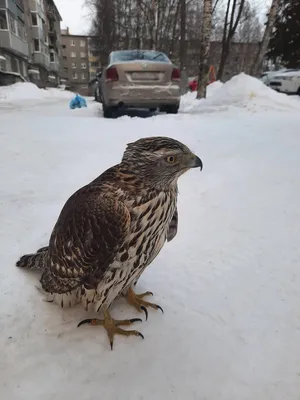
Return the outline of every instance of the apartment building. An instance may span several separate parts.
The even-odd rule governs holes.
[[[88,94],[88,87],[90,79],[89,64],[89,60],[88,37],[83,35],[71,35],[68,28],[64,30],[63,29],[61,34],[62,40],[62,59],[60,76],[67,82],[71,89],[84,95]]]
[[[68,83],[71,89],[81,94],[86,95],[89,93],[89,82],[97,75],[95,74],[101,70],[101,55],[99,50],[97,47],[97,37],[80,35],[72,35],[68,28],[62,30],[62,54],[61,75]]]
[[[101,61],[101,55],[99,50],[98,39],[99,38],[92,36],[88,37],[88,54],[89,64],[90,80],[94,79],[96,75],[100,70],[102,66]]]
[[[28,76],[27,67],[27,62],[29,55],[29,48],[27,40],[26,21],[26,9],[23,0],[0,0],[0,71],[8,71],[20,74],[26,78]]]
[[[8,72],[13,72],[18,73],[41,87],[58,85],[59,81],[61,46],[60,24],[62,19],[53,0],[0,0],[0,70]]]

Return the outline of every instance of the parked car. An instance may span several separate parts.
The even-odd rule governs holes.
[[[164,53],[152,50],[121,50],[112,52],[109,56],[108,65],[103,71],[102,76],[99,81],[100,88],[99,93],[103,107],[103,111],[104,117],[109,118],[113,116],[116,110],[120,108],[143,108],[152,111],[158,110],[172,114],[177,114],[180,103],[180,82],[181,76],[180,71],[170,60]]]
[[[260,80],[268,86],[270,85],[270,80],[271,82],[272,78],[279,74],[284,74],[288,72],[298,71],[296,70],[298,69],[290,69],[285,68],[275,71],[266,71],[261,75]]]
[[[274,76],[270,82],[269,87],[279,92],[292,95],[298,94],[300,97],[300,70],[296,70],[292,72],[287,72],[282,74],[278,74]]]

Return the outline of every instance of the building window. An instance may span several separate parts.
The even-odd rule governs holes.
[[[63,56],[63,60],[67,60],[67,56]]]
[[[80,40],[80,47],[85,47],[85,40]]]
[[[20,38],[24,41],[26,41],[26,38],[25,27],[20,21],[16,21],[17,34],[19,37]]]
[[[82,73],[81,74],[81,79],[86,79],[86,76],[84,72]]]
[[[27,75],[27,70],[26,65],[24,61],[22,61],[22,66],[23,76],[26,77]]]
[[[76,62],[72,62],[72,68],[75,69],[77,68]]]
[[[100,66],[100,63],[98,62],[91,62],[91,67],[96,68]]]
[[[71,52],[71,56],[72,58],[76,58],[76,52]]]
[[[2,60],[0,57],[0,71],[6,71],[6,60]]]
[[[81,67],[82,69],[86,69],[86,63],[81,63]]]
[[[11,66],[12,72],[19,73],[19,64],[17,59],[16,58],[12,58],[11,61]]]
[[[90,78],[93,79],[96,77],[96,72],[90,72]]]
[[[64,71],[67,72],[68,72],[68,67],[64,67]]]
[[[34,26],[38,26],[38,18],[36,13],[32,13],[31,15],[32,25]]]
[[[81,88],[86,89],[88,88],[88,85],[84,84],[83,85],[82,83]]]
[[[40,44],[39,40],[38,39],[34,39],[34,50],[35,52],[39,52],[41,51]]]
[[[66,45],[62,45],[62,48],[65,49],[66,49]]]
[[[75,40],[71,40],[70,43],[71,46],[75,46]]]
[[[50,53],[50,62],[55,62],[55,57],[54,53]]]
[[[78,73],[74,72],[72,74],[72,79],[77,79],[77,74]]]
[[[82,58],[86,58],[86,53],[84,52],[80,52],[80,57]]]
[[[9,23],[10,29],[15,35],[16,33],[16,22],[12,15],[10,14],[8,14]]]
[[[0,10],[0,30],[8,30],[8,25],[6,16],[6,12],[4,10]]]

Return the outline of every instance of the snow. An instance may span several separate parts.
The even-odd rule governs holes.
[[[242,73],[232,78],[224,84],[216,82],[208,86],[208,91],[207,98],[202,100],[196,100],[196,93],[187,93],[183,98],[181,108],[183,112],[191,113],[208,112],[212,112],[226,110],[233,107],[245,108],[253,112],[264,110],[265,111],[285,111],[292,109],[300,111],[300,101],[277,92],[267,86],[262,81]]]
[[[207,100],[197,103],[185,95],[181,112],[177,115],[160,114],[150,118],[132,118],[125,116],[115,120],[106,120],[101,117],[98,104],[88,99],[88,109],[69,110],[67,97],[36,98],[33,108],[33,95],[20,106],[13,103],[12,95],[0,107],[0,250],[1,258],[0,281],[0,399],[19,400],[81,399],[150,400],[156,399],[173,400],[298,400],[300,389],[300,355],[299,351],[300,313],[299,179],[300,159],[299,113],[297,100],[268,92],[249,76],[239,76],[218,88]],[[35,287],[38,278],[35,274],[17,269],[14,265],[19,256],[45,245],[63,204],[73,192],[119,160],[127,143],[151,135],[169,135],[187,144],[204,162],[204,171],[193,170],[184,175],[179,182],[179,228],[177,237],[167,244],[139,281],[137,291],[154,291],[153,300],[164,308],[165,314],[149,309],[149,320],[133,326],[144,334],[145,339],[116,336],[114,351],[110,350],[106,333],[101,327],[77,326],[78,322],[87,316],[81,307],[63,310],[55,305],[44,301]],[[117,318],[141,317],[122,298],[112,306],[112,315]],[[256,113],[250,106],[254,100],[249,98],[249,91],[255,93]],[[217,97],[221,96],[227,107],[220,112]]]
[[[51,100],[55,101],[58,99],[71,99],[74,95],[74,93],[54,88],[41,89],[33,83],[25,82],[21,82],[8,86],[0,87],[0,106],[7,103],[12,104],[19,104],[25,101],[28,103],[30,101],[36,103],[36,101],[47,101]]]

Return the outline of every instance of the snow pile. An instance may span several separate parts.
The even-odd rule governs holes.
[[[189,110],[191,106],[197,105],[198,107],[199,103],[199,100],[196,100],[196,92],[189,92],[187,93],[181,97],[181,111],[187,111]],[[216,81],[207,86],[207,98],[209,98],[213,96],[223,85],[224,84],[220,81]]]
[[[216,81],[214,82],[209,85],[208,84],[207,91],[207,97],[210,97],[214,95],[216,91],[223,87],[224,84],[220,81]]]
[[[300,110],[300,103],[298,100],[272,90],[259,80],[243,73],[235,76],[223,85],[217,82],[208,87],[208,94],[206,99],[196,100],[194,92],[183,96],[181,107],[181,112],[192,113],[197,113],[201,112],[225,110],[232,106],[245,108],[252,111],[262,110],[260,109],[269,110],[285,111],[292,110]],[[218,83],[218,87],[212,87],[213,90],[210,93],[210,86],[215,85]]]
[[[32,83],[26,82],[24,83],[18,83],[8,86],[0,87],[0,102],[9,103],[19,103],[25,101],[42,101],[64,99],[71,99],[74,95],[74,93],[54,88],[45,89],[41,89]]]

